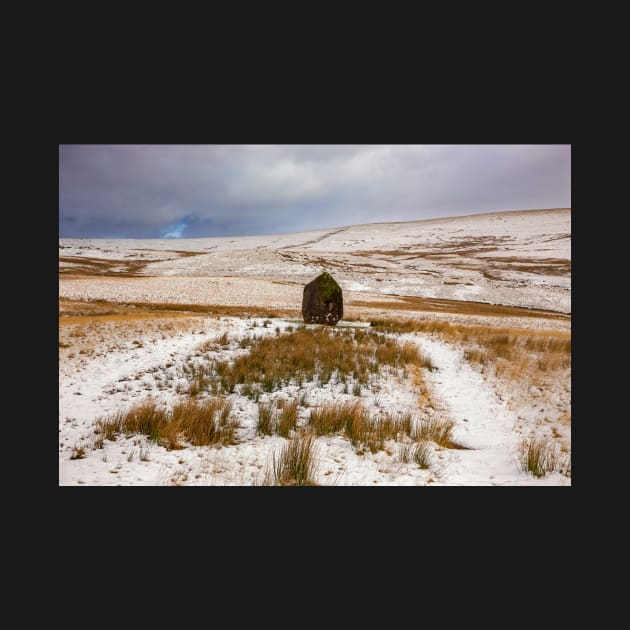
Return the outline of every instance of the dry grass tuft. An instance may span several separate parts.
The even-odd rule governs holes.
[[[454,421],[434,416],[430,418],[422,420],[416,427],[413,432],[412,437],[414,441],[419,442],[432,441],[437,444],[446,448],[458,448],[457,444],[452,441],[452,430],[455,425]]]
[[[79,446],[75,445],[73,448],[72,453],[70,457],[71,460],[73,460],[85,458],[86,454],[86,450],[85,446]]]
[[[307,486],[316,485],[313,480],[316,467],[316,453],[313,436],[309,433],[305,434],[298,433],[284,445],[278,459],[273,454],[273,462],[271,471],[267,474],[264,485],[290,486]]]
[[[426,469],[430,468],[431,462],[431,448],[428,442],[424,441],[420,441],[415,443],[406,443],[400,444],[398,453],[399,459],[403,463],[415,462],[421,469]]]
[[[416,443],[414,448],[412,452],[412,458],[415,463],[422,469],[426,469],[430,468],[431,462],[431,448],[427,441],[420,441]]]
[[[278,416],[277,431],[280,436],[285,437],[289,437],[289,432],[296,428],[298,413],[298,401],[294,399],[286,403],[280,411]]]
[[[238,424],[230,418],[232,406],[231,402],[216,397],[199,402],[190,400],[173,406],[170,422],[173,426],[173,432],[178,430],[188,442],[195,446],[208,445],[220,443],[226,445],[235,443],[235,432]]]
[[[389,414],[383,414],[377,418],[371,418],[359,401],[354,403],[331,403],[312,409],[309,424],[317,436],[342,432],[351,442],[354,448],[361,453],[366,448],[373,452],[384,449],[385,441],[400,439],[405,435],[411,434],[412,415],[408,413],[395,417]]]
[[[137,434],[147,435],[149,439],[171,450],[184,448],[179,440],[184,440],[195,446],[222,444],[226,445],[235,443],[235,432],[238,426],[237,422],[231,418],[231,403],[222,398],[213,398],[198,402],[191,400],[175,405],[171,411],[165,410],[157,406],[155,402],[150,400],[136,405],[127,411],[120,412],[108,418],[100,419],[96,422],[96,432],[106,439],[115,440],[118,434],[132,435]]]
[[[258,406],[259,415],[257,425],[257,433],[260,435],[272,435],[275,431],[276,422],[275,405],[272,403],[260,403]]]
[[[332,403],[311,409],[309,423],[317,435],[333,434],[341,431],[354,422],[358,422],[360,417],[365,413],[361,404],[357,403]]]
[[[475,363],[483,365],[487,364],[488,360],[488,355],[486,350],[482,349],[467,349],[464,353],[465,360],[471,363]]]
[[[518,450],[519,463],[524,471],[529,472],[536,477],[542,477],[551,472],[559,472],[569,477],[571,476],[571,453],[565,454],[560,451],[556,443],[550,439],[540,438],[524,439],[520,444]]]
[[[395,319],[371,320],[371,328],[388,333],[433,333],[450,342],[462,342],[469,345],[471,361],[482,363],[487,359],[502,358],[512,360],[515,354],[520,355],[525,351],[538,356],[558,355],[565,359],[561,362],[566,367],[570,365],[571,347],[571,333],[552,331],[539,331],[516,328],[498,328],[457,324],[435,320]]]
[[[465,355],[466,360],[484,365],[492,363],[499,374],[505,373],[513,377],[526,374],[535,375],[536,372],[545,372],[569,368],[571,361],[571,340],[570,333],[516,329],[496,329],[478,326],[457,326],[452,329],[451,340],[463,342],[466,346]]]

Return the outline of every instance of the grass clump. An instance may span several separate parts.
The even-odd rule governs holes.
[[[260,395],[262,390],[258,384],[253,385],[248,383],[243,385],[241,391],[241,395],[246,397],[255,402],[258,402]]]
[[[316,467],[314,441],[312,434],[302,434],[298,433],[284,445],[278,459],[274,452],[272,468],[265,480],[265,485],[290,486],[303,486],[316,485],[313,480]]]
[[[154,401],[146,401],[138,404],[126,411],[122,411],[109,417],[97,420],[95,429],[104,439],[115,440],[119,434],[131,435],[138,434],[146,435],[150,440],[171,450],[185,448],[180,442],[183,440],[195,446],[222,444],[226,445],[235,443],[235,432],[238,426],[237,422],[231,418],[231,402],[221,398],[213,398],[202,401],[189,400],[175,405],[170,411],[157,406]]]
[[[73,460],[85,458],[86,454],[86,450],[85,446],[74,446],[71,454],[70,459]]]
[[[465,360],[471,363],[475,363],[483,365],[487,364],[488,360],[488,355],[486,350],[482,349],[467,349],[464,353]]]
[[[281,437],[289,437],[289,432],[296,428],[298,413],[298,401],[294,399],[295,400],[288,401],[278,413],[277,432]]]
[[[309,423],[317,435],[333,434],[341,431],[351,424],[364,414],[361,403],[331,403],[326,405],[312,409],[309,421]]]
[[[283,398],[275,401],[259,403],[258,408],[259,414],[257,424],[257,434],[262,435],[268,435],[277,434],[288,439],[291,431],[296,430],[299,406],[297,399],[290,400],[285,402]]]
[[[257,425],[257,433],[260,435],[271,435],[275,432],[276,422],[275,404],[269,402],[258,404],[258,409],[259,415]]]
[[[389,414],[383,414],[376,418],[371,418],[364,412],[352,418],[351,422],[346,425],[346,432],[357,452],[361,453],[366,447],[373,453],[384,449],[386,440],[398,440],[409,434],[411,430],[411,414],[404,415],[396,418]]]
[[[427,441],[418,441],[415,445],[412,451],[412,460],[422,469],[429,469],[431,462],[431,448]]]
[[[399,445],[398,455],[399,459],[402,463],[415,463],[422,469],[429,469],[431,462],[431,447],[427,441],[421,441],[414,443],[404,443]]]
[[[170,424],[174,425],[173,429],[179,431],[187,441],[196,446],[208,445],[220,443],[226,445],[235,443],[235,432],[238,425],[236,421],[231,418],[232,402],[218,398],[213,398],[202,402],[188,401],[175,405],[171,413]]]
[[[407,413],[395,418],[388,414],[383,414],[377,418],[371,418],[360,402],[353,403],[331,403],[312,409],[309,424],[316,435],[321,435],[341,433],[351,441],[352,445],[359,453],[366,448],[373,452],[384,449],[385,440],[398,439],[411,433],[411,414]]]
[[[563,454],[559,451],[558,447],[552,440],[543,438],[534,438],[532,439],[526,439],[521,442],[518,449],[519,462],[522,470],[530,473],[536,477],[542,477],[551,472],[559,472],[571,477],[571,458],[570,454]]]
[[[448,448],[452,448],[456,446],[452,439],[452,431],[455,425],[454,421],[448,419],[444,419],[436,417],[432,417],[421,421],[413,431],[412,438],[417,442],[432,441],[441,446]]]

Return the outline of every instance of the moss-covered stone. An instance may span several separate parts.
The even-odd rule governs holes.
[[[328,272],[324,272],[305,286],[303,295],[302,312],[305,323],[318,323],[331,325],[335,325],[339,319],[343,318],[343,300],[341,287]]]
[[[342,291],[339,285],[329,273],[324,272],[314,280],[320,285],[322,293],[322,297],[324,301],[342,298]]]

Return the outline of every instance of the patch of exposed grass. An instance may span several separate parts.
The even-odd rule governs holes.
[[[431,460],[431,448],[428,442],[424,441],[414,443],[412,442],[403,443],[399,445],[398,454],[399,461],[403,463],[408,463],[412,462],[416,464],[422,469],[426,469],[430,468]]]
[[[571,477],[571,457],[570,453],[564,454],[560,451],[557,444],[551,439],[540,438],[524,439],[520,444],[518,450],[518,456],[521,467],[524,471],[529,472],[536,477],[542,477],[551,472],[559,472],[567,476]]]
[[[401,443],[398,448],[398,458],[401,463],[410,463],[412,456],[412,449],[416,446],[412,443]]]
[[[140,403],[126,411],[122,411],[107,418],[97,420],[95,431],[105,439],[114,440],[120,434],[130,435],[139,434],[147,435],[149,439],[165,447],[170,450],[184,448],[181,439],[195,446],[222,444],[226,445],[235,443],[235,432],[238,426],[237,422],[231,418],[231,402],[221,398],[213,398],[200,401],[189,400],[175,405],[170,411],[159,407],[151,400]]]
[[[532,383],[550,377],[555,373],[570,368],[571,362],[571,338],[569,333],[512,329],[494,329],[482,327],[460,327],[459,333],[461,341],[466,347],[465,356],[470,361],[492,366],[497,375]]]
[[[246,397],[254,401],[254,402],[258,402],[260,395],[262,390],[258,384],[253,385],[246,382],[241,389],[241,394]]]
[[[272,470],[267,474],[264,485],[290,486],[303,486],[316,485],[313,480],[316,467],[316,453],[313,436],[309,433],[305,434],[298,433],[284,445],[278,459],[273,453]]]
[[[217,362],[214,366],[215,373],[220,377],[222,389],[226,392],[234,392],[234,386],[240,383],[249,384],[260,383],[264,392],[272,392],[291,383],[300,384],[317,378],[322,383],[343,382],[351,378],[366,385],[370,374],[376,373],[387,366],[397,368],[412,364],[422,365],[426,363],[413,343],[400,344],[395,340],[373,331],[322,328],[302,328],[275,338],[264,338],[253,340],[250,352],[238,357],[232,362]]]
[[[414,462],[422,469],[426,469],[430,468],[431,462],[431,448],[427,441],[418,441],[415,445],[412,451],[411,457]]]
[[[73,448],[70,458],[72,460],[80,459],[85,458],[86,454],[86,450],[85,446],[79,446],[75,445]]]
[[[280,436],[285,437],[289,437],[289,432],[296,428],[298,413],[298,400],[292,400],[287,402],[280,411],[278,416],[277,431]]]
[[[276,422],[275,405],[270,402],[258,404],[258,409],[259,415],[257,425],[257,433],[260,435],[272,435],[275,431]]]
[[[187,441],[196,446],[208,445],[220,443],[226,445],[235,443],[235,432],[238,425],[231,417],[232,402],[219,398],[212,398],[200,402],[188,401],[174,405],[172,410],[171,421]]]
[[[434,333],[450,333],[454,326],[450,323],[437,320],[399,319],[390,318],[386,319],[374,319],[370,321],[370,327],[389,333],[413,333],[417,332]]]
[[[479,302],[451,300],[439,298],[425,298],[409,296],[397,296],[395,300],[387,301],[380,301],[376,300],[372,302],[352,299],[348,300],[348,306],[375,308],[384,308],[390,310],[428,312],[438,312],[451,314],[455,313],[468,315],[483,316],[523,317],[562,320],[570,319],[570,315],[553,311],[523,307],[500,305]]]
[[[365,413],[360,403],[331,403],[329,404],[312,408],[309,423],[317,435],[323,435],[336,433],[341,431]]]
[[[225,346],[229,345],[229,337],[227,333],[225,333],[219,337],[215,340],[207,340],[203,342],[196,347],[196,350],[201,353],[220,349]]]
[[[471,363],[476,363],[481,365],[485,365],[488,361],[488,355],[486,350],[482,349],[467,349],[464,353],[465,360]]]
[[[371,328],[388,333],[426,333],[435,334],[445,341],[463,346],[465,359],[470,362],[484,366],[492,366],[497,375],[504,375],[511,378],[526,379],[532,382],[539,378],[551,375],[556,371],[571,368],[571,333],[563,332],[512,328],[453,324],[436,320],[398,319],[371,320]],[[424,365],[430,369],[430,365]]]
[[[211,381],[210,376],[203,365],[196,367],[193,366],[190,372],[194,379],[189,383],[188,394],[193,397],[206,390]]]
[[[449,448],[457,447],[452,438],[452,431],[455,425],[454,421],[433,416],[418,423],[413,432],[412,437],[416,442],[432,441],[437,444],[444,447]]]
[[[353,446],[360,453],[366,448],[373,452],[383,449],[386,441],[392,439],[399,439],[404,435],[410,435],[412,421],[410,413],[403,414],[396,417],[385,413],[376,418],[371,418],[360,402],[352,403],[330,403],[317,408],[313,408],[309,420],[309,425],[317,435],[341,433],[350,440]]]
[[[140,449],[139,460],[145,462],[150,461],[148,447],[144,446],[141,446]]]
[[[70,314],[79,316],[88,315],[92,318],[103,318],[111,315],[120,316],[124,318],[173,317],[184,315],[195,315],[276,318],[281,317],[295,317],[300,314],[299,309],[271,309],[263,307],[236,306],[226,305],[189,304],[152,302],[128,302],[122,303],[104,300],[81,301],[60,297],[59,302],[60,315]],[[60,323],[64,323],[64,317],[60,317]]]

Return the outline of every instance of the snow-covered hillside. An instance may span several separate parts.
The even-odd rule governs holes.
[[[60,268],[61,272],[105,271],[115,275],[131,268],[134,275],[165,277],[183,276],[256,278],[302,285],[324,269],[331,272],[345,290],[377,294],[465,300],[546,309],[567,313],[571,312],[571,209],[555,209],[484,214],[411,222],[371,224],[291,234],[248,237],[161,240],[109,239],[60,239]],[[67,285],[60,284],[60,293],[63,297]]]

